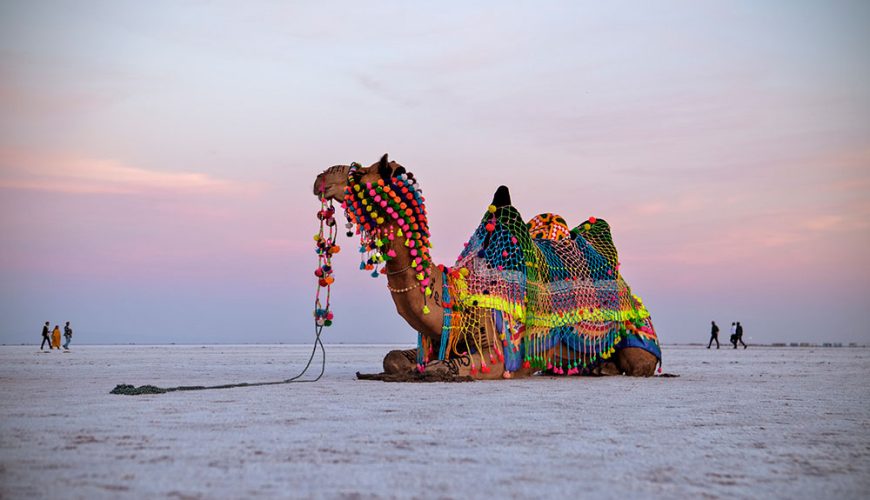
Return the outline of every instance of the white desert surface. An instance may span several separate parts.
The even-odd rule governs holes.
[[[521,497],[532,498],[866,498],[870,489],[870,348],[762,348],[709,350],[695,346],[664,346],[664,373],[680,374],[680,378],[552,378],[466,383],[402,384],[355,380],[355,371],[376,372],[389,346],[327,345],[327,374],[315,383],[137,396],[109,395],[115,384],[193,385],[280,380],[298,373],[311,347],[279,345],[207,346],[75,346],[72,353],[39,354],[34,346],[0,346],[0,498],[22,498],[446,498]]]

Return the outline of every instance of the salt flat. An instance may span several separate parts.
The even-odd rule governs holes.
[[[109,395],[115,384],[195,385],[284,379],[297,373],[307,358],[309,346],[74,346],[74,353],[39,354],[34,347],[0,347],[0,498],[89,498],[408,497],[469,498],[492,497],[686,498],[691,497],[866,498],[870,482],[870,348],[764,348],[710,350],[689,346],[664,347],[664,372],[680,374],[680,378],[549,378],[456,384],[396,384],[355,380],[355,371],[376,372],[387,346],[327,346],[327,372],[317,383],[136,396]]]

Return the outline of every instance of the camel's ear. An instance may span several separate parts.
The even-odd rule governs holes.
[[[392,175],[392,170],[389,165],[388,154],[384,154],[379,163],[378,170],[380,177],[385,180],[389,180]]]
[[[509,190],[507,187],[503,185],[499,187],[494,195],[492,203],[496,208],[500,208],[506,206],[511,205],[511,200]]]

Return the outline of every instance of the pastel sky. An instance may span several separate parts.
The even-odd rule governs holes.
[[[38,343],[41,323],[71,321],[80,343],[308,342],[312,337],[317,200],[310,194],[315,174],[336,163],[373,163],[385,152],[418,176],[427,198],[436,261],[452,264],[500,184],[510,186],[515,206],[528,218],[540,212],[558,212],[572,224],[593,215],[610,222],[626,279],[649,308],[662,342],[706,342],[711,319],[723,326],[740,319],[750,342],[817,341],[870,342],[870,84],[870,2],[753,0],[716,2],[217,2],[2,2],[0,16],[0,343]],[[415,334],[397,317],[383,282],[358,271],[353,242],[342,236],[333,301],[337,323],[325,334],[330,342],[415,342]]]

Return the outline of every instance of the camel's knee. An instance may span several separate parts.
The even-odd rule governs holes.
[[[622,374],[622,372],[615,362],[610,361],[606,361],[601,363],[596,369],[597,371],[596,375],[607,376],[611,376],[618,375]]]
[[[620,371],[629,376],[648,377],[654,375],[658,360],[655,355],[643,349],[632,347],[622,349],[617,352],[617,363]]]
[[[416,349],[410,350],[393,350],[388,353],[383,360],[383,368],[385,373],[393,374],[410,372],[414,370],[416,366]]]

